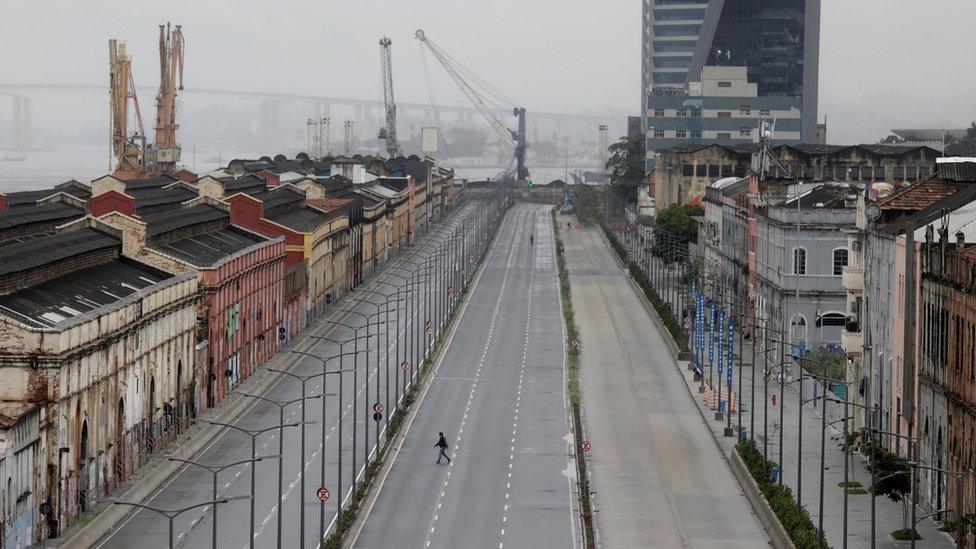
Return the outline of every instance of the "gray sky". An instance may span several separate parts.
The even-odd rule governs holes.
[[[394,76],[398,100],[427,102],[428,93],[419,48],[413,34],[418,27],[456,57],[531,110],[637,110],[639,101],[640,0],[344,0],[169,0],[161,2],[49,0],[4,0],[0,27],[0,81],[99,84],[106,82],[107,38],[125,39],[133,56],[137,86],[158,84],[156,24],[169,20],[183,25],[187,41],[186,84],[191,86],[381,98],[378,38],[385,34],[393,40]],[[831,142],[874,141],[889,127],[911,125],[960,125],[976,118],[976,46],[971,34],[976,15],[975,0],[823,0],[820,112],[828,115]],[[430,65],[435,93],[441,103],[460,103],[464,99],[438,66]],[[39,123],[73,118],[79,114],[54,109],[34,114]],[[141,97],[144,114],[152,108],[152,97]]]

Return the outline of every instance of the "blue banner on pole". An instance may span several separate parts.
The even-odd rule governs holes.
[[[724,342],[722,335],[725,331],[726,317],[726,312],[723,307],[719,312],[718,332],[717,336],[718,342],[717,355],[717,370],[719,379],[718,383],[720,384],[721,377],[723,372]]]
[[[714,334],[713,336],[716,318],[716,312],[714,301],[710,303],[709,319],[708,342],[708,360],[711,365],[714,361]]]
[[[728,355],[727,382],[727,386],[731,389],[733,382],[734,354],[734,321],[730,316],[728,326],[728,340],[727,351]]]

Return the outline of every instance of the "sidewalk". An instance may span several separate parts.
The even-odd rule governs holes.
[[[582,340],[581,376],[585,434],[592,446],[587,458],[592,482],[597,546],[610,548],[665,547],[731,547],[752,548],[768,546],[766,536],[684,386],[665,341],[597,229],[566,229],[566,217],[557,215],[572,289],[572,301]]]
[[[742,425],[763,449],[764,413],[768,415],[769,459],[779,461],[780,412],[783,412],[783,459],[781,465],[784,483],[796,494],[797,490],[800,383],[792,382],[798,375],[797,366],[786,372],[784,396],[781,402],[779,378],[775,369],[768,380],[768,392],[764,391],[762,354],[757,352],[755,375],[755,433],[751,429],[752,382],[753,376],[751,343],[745,341],[742,349],[735,353],[745,359],[741,372],[742,388],[739,387],[739,371],[734,372],[734,389],[741,405]],[[834,547],[843,547],[844,489],[837,484],[844,481],[844,457],[842,441],[843,422],[827,428],[824,465],[824,529],[828,543]],[[815,526],[819,520],[821,416],[822,400],[804,405],[802,429],[802,503],[808,511]],[[848,494],[848,547],[871,547],[871,494]],[[888,533],[903,527],[904,505],[879,496],[875,502],[876,530],[876,547],[907,547],[911,542],[894,540]],[[723,436],[729,419],[714,420],[714,411],[705,407],[703,395],[699,393],[700,382],[694,380],[686,360],[680,363],[688,391],[693,395],[722,451],[728,455],[734,451],[735,438]],[[923,539],[916,542],[919,547],[955,547],[950,535],[939,531],[933,521],[925,520],[916,527]],[[859,482],[868,490],[871,477],[860,454],[855,454],[849,473],[849,480]],[[843,405],[827,401],[827,423],[843,418]],[[820,390],[815,381],[803,379],[803,400],[812,399]],[[739,423],[739,412],[732,412],[732,427],[735,432]],[[855,415],[859,412],[852,405],[848,415]],[[710,379],[706,362],[705,380]],[[736,336],[736,348],[741,344]],[[926,514],[919,509],[919,516]]]

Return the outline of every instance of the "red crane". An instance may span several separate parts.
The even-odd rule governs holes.
[[[180,24],[172,28],[168,24],[159,26],[160,84],[156,100],[155,142],[151,153],[154,172],[174,171],[181,158],[181,149],[176,140],[176,131],[179,126],[176,122],[176,104],[177,90],[183,90],[183,77],[184,41]]]
[[[144,176],[147,171],[146,140],[131,70],[131,58],[126,52],[125,43],[111,38],[109,42],[110,56],[110,89],[111,135],[112,155],[115,160],[114,175],[120,179],[132,179]],[[129,130],[130,113],[134,122],[134,131]]]

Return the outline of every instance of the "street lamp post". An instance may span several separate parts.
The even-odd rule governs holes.
[[[139,503],[132,502],[114,501],[112,503],[118,505],[124,505],[148,510],[164,516],[168,519],[168,549],[174,549],[173,519],[183,513],[193,509],[210,505],[216,506],[216,505],[244,499],[253,499],[248,496],[235,496],[196,504],[186,507],[173,510],[166,510]]]
[[[254,463],[268,459],[281,459],[281,455],[273,455],[271,456],[262,456],[257,458],[242,460],[220,466],[210,466],[195,461],[173,457],[168,457],[169,461],[179,462],[199,467],[208,471],[212,476],[212,501],[216,502],[219,501],[218,494],[218,474],[223,471],[229,468],[249,463],[253,467]],[[216,504],[213,508],[212,533],[212,545],[213,549],[218,548],[218,516]]]
[[[241,391],[236,391],[241,395],[271,404],[279,409],[279,451],[279,455],[283,457],[284,437],[284,411],[287,406],[294,403],[299,403],[302,409],[301,434],[301,443],[300,470],[303,477],[305,454],[304,448],[305,430],[305,425],[309,423],[305,419],[305,401],[324,397],[322,395],[304,396],[304,386],[302,397],[286,400],[277,400]],[[278,504],[277,521],[277,540],[279,547],[281,544],[283,508],[283,492],[282,488],[283,478],[283,458],[279,458],[278,462],[277,497]],[[302,545],[304,545],[304,507],[301,511],[302,535]]]
[[[271,426],[261,429],[246,429],[232,424],[203,419],[202,421],[206,423],[236,430],[251,437],[251,460],[256,459],[256,441],[257,437],[266,432],[285,427],[295,427],[301,425],[297,422],[293,422]],[[254,503],[256,472],[256,466],[252,464],[251,469],[250,490],[251,488],[249,523],[250,527],[249,548],[254,549],[255,523],[255,507]]]
[[[341,361],[344,356],[356,355],[369,350],[358,350],[339,354],[327,357],[323,357],[302,351],[292,350],[291,352],[320,360],[322,367],[322,393],[326,395],[327,376],[333,374],[339,374],[338,437],[337,459],[338,463],[337,476],[337,509],[336,514],[337,520],[341,513],[342,499],[342,478],[343,466],[342,446],[344,442],[343,435],[343,419],[342,408],[344,404],[343,391],[343,374],[356,370],[342,369]],[[320,435],[321,458],[320,487],[326,487],[325,447],[326,433],[326,399],[322,399],[322,425]],[[325,535],[325,512],[324,501],[320,501],[320,543],[324,543]],[[326,371],[328,361],[336,358],[340,358],[340,370]],[[344,344],[357,338],[353,338],[344,342],[329,340],[340,345],[340,352]],[[355,461],[355,452],[352,457]]]
[[[924,469],[952,476],[959,484],[956,491],[956,506],[954,511],[956,520],[956,543],[957,549],[962,549],[965,545],[965,537],[962,520],[963,496],[963,481],[966,474],[966,471],[952,471],[936,467],[927,466],[914,462],[909,462],[911,469]],[[952,509],[943,509],[916,520],[914,516],[914,496],[913,498],[913,513],[911,537],[911,547],[914,549],[916,539],[915,530],[918,523],[925,519],[935,515],[941,515]]]

